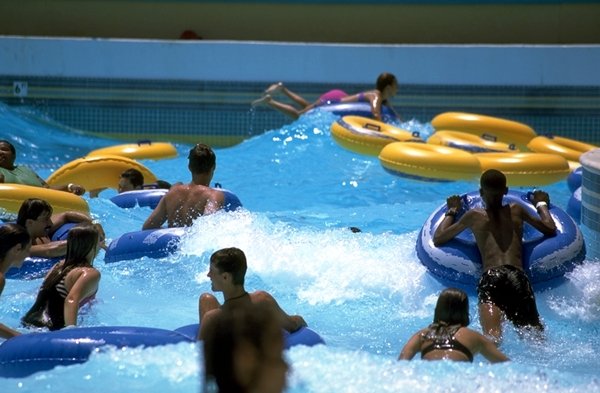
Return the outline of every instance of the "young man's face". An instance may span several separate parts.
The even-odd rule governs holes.
[[[134,190],[135,188],[131,182],[129,178],[121,177],[118,184],[118,192],[120,193]]]
[[[0,143],[0,167],[8,169],[13,169],[14,166],[15,156],[12,152],[8,144],[4,143]]]
[[[211,287],[212,291],[218,292],[223,290],[225,280],[224,276],[226,273],[221,273],[217,267],[216,267],[214,263],[211,263],[209,269],[207,276],[208,276],[211,281]]]
[[[52,226],[51,216],[50,212],[44,212],[36,219],[27,219],[27,229],[31,237],[35,238],[48,236]]]

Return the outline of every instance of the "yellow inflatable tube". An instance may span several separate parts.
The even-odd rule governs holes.
[[[77,159],[66,164],[51,174],[46,181],[49,185],[58,184],[64,184],[73,183],[81,185],[89,191],[94,189],[107,188],[117,189],[121,173],[128,169],[133,168],[138,170],[143,174],[145,183],[149,183],[156,182],[157,178],[147,167],[132,159],[120,156],[94,156]]]
[[[85,199],[79,196],[67,192],[50,189],[42,187],[38,187],[18,184],[2,183],[0,186],[0,208],[6,212],[17,214],[23,201],[30,198],[36,198],[46,200],[53,208],[54,213],[59,213],[67,211],[76,211],[89,213],[89,207]]]
[[[565,179],[569,174],[571,170],[569,164],[565,158],[554,154],[536,153],[478,153],[473,155],[479,160],[482,172],[489,169],[496,169],[501,171],[507,176],[507,184],[510,186],[522,186],[531,187],[551,184]]]
[[[164,142],[140,142],[136,144],[125,144],[112,146],[91,151],[87,156],[90,157],[112,155],[122,156],[133,159],[155,159],[153,160],[176,157],[178,153],[176,149],[172,144]]]
[[[385,145],[393,142],[406,141],[418,141],[423,142],[418,132],[413,132],[396,127],[392,125],[368,118],[357,116],[345,116],[331,124],[331,133],[334,140],[343,147],[351,151],[366,155],[377,156]]]
[[[514,121],[493,117],[468,113],[454,112],[447,112],[436,116],[431,122],[432,126],[437,130],[448,130],[459,131],[474,134],[489,140],[494,140],[515,145],[520,149],[525,149],[528,142],[536,136],[535,131],[527,125]]]
[[[384,147],[379,155],[381,165],[388,171],[396,175],[423,180],[451,181],[456,180],[475,180],[480,176],[481,172],[479,161],[470,153],[459,149],[424,143],[402,142],[394,142]]]
[[[486,139],[480,136],[458,131],[454,131],[440,130],[431,135],[427,140],[427,143],[451,147],[456,148],[474,153],[477,152],[504,152],[515,151],[516,146],[505,143]]]
[[[539,136],[534,138],[528,143],[527,147],[532,151],[540,153],[550,153],[559,155],[571,161],[578,162],[581,155],[586,152],[597,148],[597,146],[562,137],[554,136]]]

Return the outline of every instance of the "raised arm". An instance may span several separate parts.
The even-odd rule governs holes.
[[[448,208],[444,218],[435,231],[433,241],[435,246],[440,246],[452,239],[464,230],[468,228],[468,223],[470,219],[471,213],[470,211],[466,212],[459,220],[455,222],[455,218],[462,207],[462,198],[456,194],[447,198],[447,204]]]
[[[531,200],[535,207],[539,215],[539,218],[532,216],[523,208],[523,220],[527,222],[542,233],[548,236],[552,236],[556,235],[556,225],[549,211],[548,207],[550,202],[548,194],[541,190],[537,190],[532,193]]]

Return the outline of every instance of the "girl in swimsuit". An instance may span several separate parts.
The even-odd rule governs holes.
[[[100,272],[92,265],[100,247],[99,234],[97,229],[91,225],[73,227],[69,232],[67,239],[67,252],[65,260],[58,263],[48,273],[43,282],[34,304],[22,319],[23,324],[49,328],[51,330],[58,330],[68,326],[73,326],[77,324],[78,311],[81,306],[94,297],[98,289],[100,278]]]
[[[30,237],[26,229],[19,225],[15,224],[5,224],[0,227],[0,296],[3,291],[5,284],[5,274],[12,266],[19,267],[22,265],[24,258],[28,256],[31,245]],[[20,334],[19,332],[8,327],[0,323],[0,338],[8,339]]]
[[[453,288],[448,288],[441,293],[436,304],[433,323],[426,328],[419,331],[412,336],[402,350],[399,356],[399,360],[411,360],[417,353],[421,352],[421,358],[427,360],[437,360],[446,359],[456,361],[473,361],[473,355],[480,353],[492,363],[501,362],[509,360],[502,352],[498,350],[494,342],[481,334],[467,327],[469,323],[468,298],[464,291]]]
[[[271,85],[265,92],[263,96],[252,103],[253,106],[265,104],[295,119],[304,113],[318,106],[342,102],[369,102],[373,116],[376,120],[381,120],[381,105],[389,105],[388,100],[397,94],[398,86],[397,79],[393,74],[387,73],[381,73],[377,80],[375,89],[348,96],[344,91],[336,89],[327,92],[320,96],[318,100],[311,104],[304,98],[290,90],[281,82]],[[277,101],[272,97],[277,93],[282,93],[295,103],[299,108],[293,105]]]

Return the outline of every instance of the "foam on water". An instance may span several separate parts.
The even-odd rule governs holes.
[[[589,260],[569,274],[566,284],[537,294],[537,301],[548,334],[545,346],[521,339],[508,325],[502,348],[514,361],[500,365],[490,365],[480,356],[473,365],[444,362],[396,362],[396,357],[409,336],[431,322],[435,301],[443,286],[432,278],[418,260],[414,249],[417,232],[429,214],[444,202],[447,195],[475,190],[477,185],[469,182],[427,183],[397,178],[383,171],[376,157],[366,157],[341,149],[329,135],[332,114],[320,112],[227,149],[217,149],[217,169],[214,180],[240,197],[245,209],[199,218],[183,237],[180,250],[171,257],[159,260],[144,258],[105,265],[102,251],[95,263],[103,275],[96,301],[82,310],[80,322],[84,326],[103,325],[147,326],[171,329],[197,322],[197,300],[201,292],[211,292],[207,274],[210,254],[221,247],[238,246],[246,252],[249,264],[247,283],[248,290],[264,289],[272,293],[287,312],[301,314],[326,341],[328,346],[291,348],[286,354],[291,364],[288,392],[505,392],[509,391],[572,392],[600,392],[597,371],[599,367],[600,266]],[[201,374],[199,344],[180,344],[150,349],[103,349],[94,354],[87,363],[59,368],[21,379],[0,379],[3,392],[73,391],[102,392],[109,391],[198,392]],[[62,164],[93,149],[122,142],[92,137],[54,125],[46,119],[36,120],[35,111],[24,113],[0,105],[0,138],[12,137],[23,125],[28,130],[17,137],[18,163],[53,162]],[[151,210],[147,208],[120,209],[106,199],[115,192],[109,190],[89,202],[92,213],[103,222],[109,240],[129,231],[139,230]],[[0,299],[0,321],[9,326],[19,326],[19,320],[32,303],[42,279],[28,281],[9,280]],[[189,181],[186,156],[190,146],[177,144],[180,157],[161,161],[143,161],[158,177],[172,182]],[[570,195],[566,182],[545,187],[555,204],[565,209]],[[475,296],[469,297],[473,329],[479,329]],[[412,121],[408,126],[430,132],[430,125]],[[57,166],[39,166],[35,169],[45,177]],[[353,234],[349,226],[359,226],[363,232]],[[64,157],[58,149],[79,154]]]

